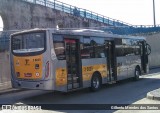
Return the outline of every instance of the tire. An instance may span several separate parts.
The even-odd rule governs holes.
[[[139,80],[139,78],[141,74],[140,70],[137,66],[135,69],[134,81],[135,79],[135,81]]]
[[[93,91],[94,92],[99,90],[101,86],[101,80],[99,75],[98,74],[94,74],[92,77],[91,82],[91,89],[90,87],[91,91]]]

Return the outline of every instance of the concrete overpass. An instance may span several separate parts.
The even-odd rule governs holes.
[[[52,2],[46,1],[48,2],[44,2],[44,0],[1,0],[0,7],[0,14],[3,20],[4,26],[4,30],[27,29],[39,27],[41,28],[48,27],[52,28],[57,26],[58,25],[62,28],[73,28],[88,27],[92,27],[105,26],[110,25],[115,23],[117,22],[112,19],[110,19],[101,15],[99,15],[95,13],[80,9],[78,9],[79,13],[78,15],[76,14],[75,16],[74,7],[75,6],[69,6],[71,5],[61,3],[57,1]]]

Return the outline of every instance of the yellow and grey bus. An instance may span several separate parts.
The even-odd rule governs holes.
[[[151,50],[144,37],[119,35],[111,34],[98,30],[83,29],[75,30],[60,30],[48,28],[46,29],[40,29],[38,28],[36,29],[27,30],[15,33],[11,35],[10,57],[11,67],[11,77],[12,87],[17,88],[37,89],[46,90],[50,90],[66,92],[89,87],[92,91],[96,91],[100,88],[102,84],[113,83],[117,81],[133,77],[136,80],[138,80],[140,75],[147,73],[149,69],[148,62],[148,56]]]

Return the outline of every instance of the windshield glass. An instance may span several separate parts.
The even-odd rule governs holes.
[[[12,39],[11,44],[12,42],[12,49],[13,53],[27,53],[34,52],[43,51],[45,46],[44,47],[45,43],[44,44],[45,40],[45,33],[43,32],[35,32],[33,33],[29,33],[17,35],[13,36]]]

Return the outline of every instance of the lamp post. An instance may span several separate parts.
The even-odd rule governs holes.
[[[155,13],[155,0],[153,0],[153,16],[154,24],[154,28],[156,26]]]

